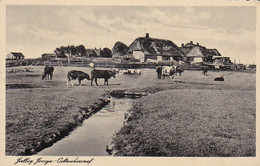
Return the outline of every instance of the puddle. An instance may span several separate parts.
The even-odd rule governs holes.
[[[98,112],[89,118],[84,121],[82,125],[75,129],[70,135],[66,137],[54,144],[50,147],[45,149],[37,154],[43,156],[106,156],[108,155],[106,151],[106,145],[110,144],[112,140],[112,136],[118,131],[120,130],[123,125],[125,113],[131,108],[133,103],[134,99],[126,98],[113,98],[111,102]]]

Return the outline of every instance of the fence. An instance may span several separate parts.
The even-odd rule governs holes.
[[[32,64],[34,62],[32,60],[28,59],[21,59],[19,60],[6,60],[6,67],[21,66],[27,66]]]

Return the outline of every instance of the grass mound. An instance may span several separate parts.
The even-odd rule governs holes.
[[[141,99],[135,105],[132,110],[132,115],[128,118],[128,122],[115,137],[114,141],[118,156],[213,156],[255,156],[255,124],[256,120],[255,113],[255,93],[250,91],[233,91],[205,90],[174,90],[159,92]]]

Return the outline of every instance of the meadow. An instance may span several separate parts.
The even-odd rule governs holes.
[[[69,70],[80,70],[90,74],[90,68],[78,67],[55,67],[53,80],[41,80],[41,76],[44,66],[32,66],[22,67],[6,68],[6,155],[16,155],[23,154],[34,147],[38,147],[38,151],[45,147],[44,143],[50,145],[65,135],[79,125],[78,118],[82,116],[82,112],[101,105],[111,91],[124,90],[143,92],[150,92],[150,95],[137,100],[131,110],[131,117],[114,139],[116,155],[137,156],[255,156],[256,88],[256,79],[254,73],[244,73],[223,71],[219,72],[209,72],[209,76],[204,76],[201,71],[185,71],[182,76],[176,76],[173,84],[166,80],[157,80],[155,69],[143,69],[141,75],[125,75],[117,74],[117,78],[110,78],[108,87],[103,85],[103,80],[98,80],[99,86],[90,86],[90,81],[84,80],[79,87],[76,80],[74,88],[66,85],[67,79],[66,75]],[[214,77],[221,74],[225,76],[225,82],[213,82]],[[30,151],[29,154],[36,152]]]

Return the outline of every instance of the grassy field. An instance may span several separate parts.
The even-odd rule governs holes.
[[[116,155],[121,156],[209,156],[213,157],[218,156],[255,156],[256,114],[256,108],[255,75],[251,74],[224,72],[226,80],[223,82],[213,83],[210,77],[217,73],[211,73],[209,77],[202,76],[195,72],[190,72],[185,75],[192,74],[197,74],[192,79],[182,78],[182,84],[176,85],[174,89],[167,90],[158,92],[139,100],[134,106],[131,112],[128,122],[114,138],[115,147],[117,151]]]
[[[103,86],[103,80],[98,80],[99,86],[90,86],[90,81],[83,80],[82,86],[78,86],[75,80],[75,87],[69,87],[65,84],[67,80],[66,76],[68,71],[74,69],[83,71],[90,74],[90,68],[55,67],[54,76],[53,80],[41,80],[41,76],[44,66],[27,66],[28,70],[26,72],[25,67],[19,67],[7,68],[6,79],[6,155],[17,155],[40,144],[48,142],[50,138],[57,137],[57,133],[69,130],[78,125],[77,118],[82,115],[82,111],[100,104],[106,97],[107,92],[115,90],[146,91],[153,93],[152,95],[145,97],[138,101],[135,107],[133,116],[137,117],[127,124],[117,136],[115,140],[119,155],[157,155],[176,156],[183,155],[188,156],[192,155],[199,156],[203,155],[218,156],[224,155],[239,156],[246,156],[255,155],[255,74],[248,73],[226,72],[215,73],[210,71],[208,76],[203,76],[200,71],[185,71],[182,77],[177,76],[174,83],[157,79],[155,70],[144,69],[141,76],[119,75],[115,78],[109,80],[109,86]],[[196,147],[204,147],[200,145],[203,144],[207,148],[212,147],[208,140],[212,140],[216,143],[214,153],[202,152],[197,153]],[[212,78],[222,73],[225,77],[225,82],[214,82]],[[158,153],[146,152],[147,148],[159,148]],[[190,147],[188,151],[179,150],[186,147]],[[153,146],[147,141],[155,140]],[[137,145],[144,149],[135,148],[138,152],[133,150]],[[127,134],[123,132],[128,131],[131,127],[131,133]],[[242,151],[240,148],[248,149]]]

